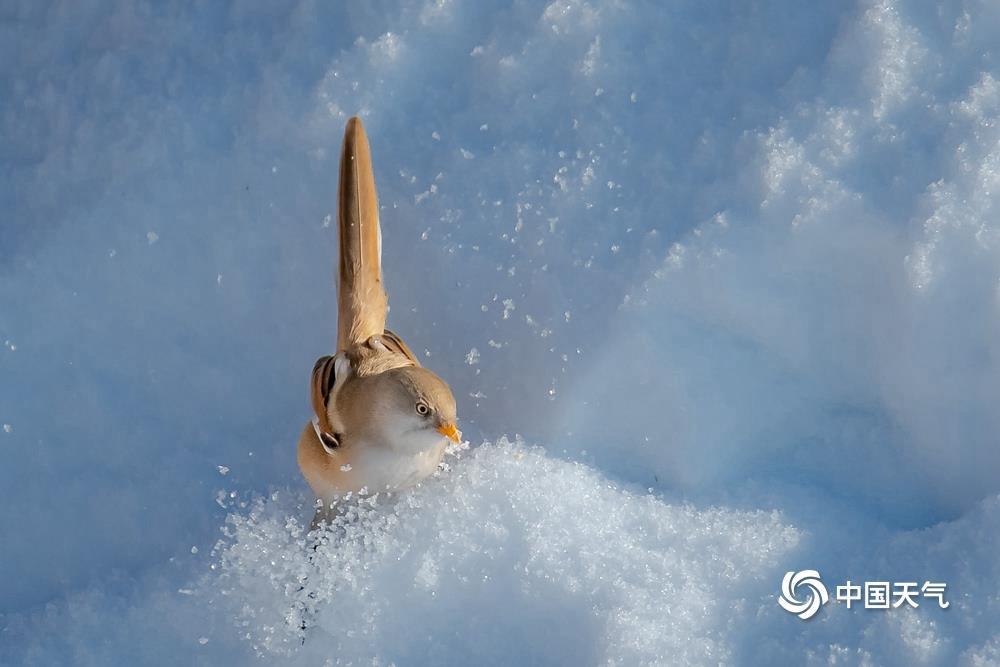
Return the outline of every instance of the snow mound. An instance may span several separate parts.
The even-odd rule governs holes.
[[[61,601],[0,619],[0,665],[193,664],[333,665],[338,664],[424,664],[927,665],[979,667],[997,664],[1000,562],[995,537],[1000,529],[1000,495],[984,500],[959,520],[912,531],[880,529],[833,512],[826,522],[789,521],[787,514],[677,504],[639,488],[623,488],[584,464],[552,458],[542,450],[502,439],[466,454],[447,472],[403,496],[359,501],[327,531],[307,534],[311,506],[297,491],[283,490],[249,501],[229,491],[231,510],[214,553],[193,553],[133,578],[123,573]],[[777,606],[776,598],[784,571],[817,567],[828,587],[847,580],[947,581],[948,610],[932,604],[882,611],[846,608],[832,600],[805,623]],[[851,545],[850,553],[831,552],[831,545]]]
[[[666,504],[655,495],[620,489],[586,466],[549,458],[540,450],[503,440],[478,448],[449,475],[388,503],[366,500],[356,503],[316,540],[305,522],[293,518],[296,499],[279,493],[227,518],[227,537],[217,546],[218,570],[202,586],[222,594],[208,596],[234,613],[241,631],[258,652],[303,664],[321,664],[324,657],[335,656],[344,663],[475,664],[572,664],[713,663],[733,660],[728,629],[734,617],[746,612],[747,600],[771,591],[776,560],[795,546],[801,536],[775,513],[704,510]]]
[[[953,518],[1000,490],[1000,450],[996,446],[1000,420],[1000,319],[997,308],[1000,279],[1000,123],[1000,74],[993,68],[971,66],[1000,24],[995,3],[975,14],[969,2],[926,13],[907,2],[866,2],[837,35],[820,74],[812,76],[822,89],[801,99],[773,123],[746,135],[739,193],[731,201],[719,196],[692,232],[677,238],[643,282],[630,290],[616,319],[618,327],[591,363],[590,378],[577,384],[563,422],[569,452],[587,449],[595,466],[635,482],[659,480],[694,491],[727,488],[750,479],[772,485],[794,480],[848,502],[899,527],[914,528]],[[668,424],[671,447],[644,445]],[[614,434],[614,449],[594,446]]]

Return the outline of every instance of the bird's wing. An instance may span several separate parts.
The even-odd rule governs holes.
[[[412,351],[400,337],[392,331],[385,329],[382,335],[382,342],[389,350],[405,356],[416,366],[421,366],[420,362]]]
[[[342,150],[338,196],[338,222],[340,249],[338,292],[338,350],[346,350],[362,344],[372,336],[382,334],[385,324],[387,309],[387,297],[382,284],[381,263],[381,236],[377,197],[369,144],[360,118],[354,117],[347,122]]]
[[[320,428],[324,432],[332,433],[334,429],[329,421],[327,410],[328,399],[336,381],[335,362],[335,356],[323,356],[315,363],[311,378],[311,403]]]

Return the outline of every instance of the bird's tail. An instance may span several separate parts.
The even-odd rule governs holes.
[[[344,350],[367,341],[371,336],[383,334],[387,311],[387,297],[382,284],[381,263],[381,235],[377,197],[369,145],[361,120],[353,116],[346,125],[341,159],[338,198],[338,222],[340,247],[338,293],[338,350]]]

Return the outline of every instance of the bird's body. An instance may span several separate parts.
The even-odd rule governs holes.
[[[446,445],[446,438],[437,437],[411,448],[401,451],[376,440],[359,440],[353,447],[354,452],[322,458],[324,452],[311,424],[303,430],[300,459],[304,475],[317,496],[328,504],[349,492],[404,489],[414,485],[434,472],[438,467]]]
[[[458,442],[455,401],[447,383],[422,366],[401,338],[385,329],[387,302],[381,275],[381,237],[376,193],[367,139],[360,121],[353,117],[347,124],[341,161],[338,218],[340,249],[338,293],[338,354],[321,357],[313,368],[311,390],[314,419],[303,430],[298,446],[298,460],[302,473],[319,499],[327,506],[349,492],[397,490],[413,486],[436,470],[449,440]]]

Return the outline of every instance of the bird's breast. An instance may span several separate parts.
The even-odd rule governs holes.
[[[412,443],[402,442],[395,442],[390,445],[379,443],[357,448],[356,457],[359,476],[365,480],[364,484],[370,491],[393,490],[405,489],[418,483],[435,472],[442,458],[445,447],[445,440],[432,443],[416,441]]]

